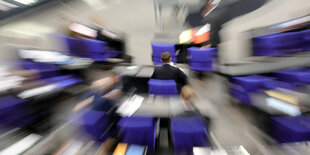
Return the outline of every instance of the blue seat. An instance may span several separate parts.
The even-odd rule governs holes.
[[[175,81],[173,80],[162,80],[154,79],[150,79],[148,82],[149,89],[149,93],[151,94],[160,95],[176,95],[178,94],[177,85]]]
[[[280,43],[279,39],[279,35],[277,34],[272,34],[268,35],[260,36],[253,38],[253,55],[256,56],[275,56],[277,55],[276,51],[279,43]]]
[[[303,40],[302,44],[302,47],[304,51],[310,51],[310,29],[306,30],[300,32],[302,36],[302,42]]]
[[[273,73],[275,77],[277,77],[279,80],[291,83],[310,83],[310,73],[309,69],[291,69],[287,70],[279,71]]]
[[[108,54],[107,47],[107,43],[105,42],[93,39],[82,38],[81,36],[82,41],[83,39],[83,44],[85,53],[87,53],[86,57],[93,59],[95,61],[105,61],[110,55]]]
[[[106,113],[102,111],[88,110],[84,110],[82,115],[76,119],[74,120],[74,124],[83,129],[84,133],[86,133],[90,135],[95,139],[101,141],[103,141],[107,139],[113,132],[108,132],[110,131],[106,132],[111,134],[102,135],[109,129],[109,127],[113,122],[114,118],[112,116],[104,114]]]
[[[39,73],[41,78],[47,78],[60,75],[60,71],[59,70],[55,65],[47,63],[35,62],[34,62],[30,60],[23,60],[23,62],[22,63],[25,69],[33,70],[37,70]]]
[[[175,117],[171,118],[171,129],[174,147],[176,153],[191,152],[194,146],[207,146],[208,144],[208,139],[207,135],[208,129],[207,127],[200,116],[196,117]]]
[[[189,61],[189,65],[190,69],[198,71],[213,71],[214,69],[212,65],[214,60],[216,56],[217,49],[215,48],[199,49],[201,48],[195,47],[190,47],[192,48],[188,48]]]
[[[254,92],[260,89],[266,88],[265,87],[264,83],[272,80],[276,78],[264,76],[258,75],[249,75],[251,76],[234,77],[232,79],[232,83],[241,87],[242,88],[244,92]]]
[[[283,81],[275,80],[269,80],[265,82],[264,81],[264,85],[265,89],[270,90],[278,88],[290,89],[290,90],[294,89],[298,87],[298,85],[296,85],[296,84]]]
[[[233,77],[231,81],[230,90],[230,92],[231,96],[232,96],[240,101],[245,104],[251,104],[251,99],[250,101],[249,93],[259,91],[257,90],[263,89],[267,89],[274,88],[277,86],[276,83],[272,82],[275,78],[271,77],[264,76],[258,75],[250,75],[252,76]]]
[[[156,65],[162,64],[161,59],[160,57],[161,53],[166,52],[166,51],[170,53],[173,62],[176,63],[175,50],[175,45],[173,44],[169,44],[155,43],[150,44],[152,45],[152,52],[153,50],[152,56],[153,60],[153,64]]]
[[[121,142],[130,144],[143,145],[148,146],[148,148],[152,151],[154,151],[155,147],[156,131],[156,119],[155,119],[151,116],[134,116],[130,117],[125,117],[121,118],[119,122],[117,123],[118,131],[120,132],[120,136]]]
[[[305,141],[309,141],[310,139],[310,118],[306,117],[307,116],[299,115],[301,116],[289,117],[272,117],[270,127],[270,133],[273,137],[275,139],[280,143],[287,143]]]
[[[234,97],[236,99],[245,104],[251,104],[250,98],[248,93],[246,92],[242,89],[241,90],[231,85],[229,89],[230,93],[230,95]]]
[[[79,56],[83,57],[84,56],[83,53],[83,45],[81,40],[76,38],[73,38],[65,35],[57,34],[53,34],[57,37],[65,44],[67,49],[66,49],[67,51],[66,52],[71,56]]]
[[[285,33],[279,33],[271,34],[260,36],[253,38],[253,55],[256,56],[280,56],[290,54],[301,51],[303,51],[302,46],[302,37],[301,33],[297,32],[287,32]]]
[[[278,48],[278,53],[291,54],[298,52],[303,51],[302,47],[302,43],[303,41],[302,36],[300,32],[288,32],[286,33],[281,33],[279,34],[281,38],[279,41],[281,42],[280,46]]]
[[[73,75],[63,75],[59,76],[46,78],[43,80],[49,83],[60,81],[66,79],[72,78],[75,76]]]
[[[26,104],[24,104],[28,101],[21,99],[17,98],[13,96],[5,96],[0,98],[0,123],[6,125],[8,125],[16,123],[16,121],[23,118],[23,117],[28,111]]]
[[[59,69],[55,66],[53,64],[45,63],[33,62],[29,60],[24,60],[23,62],[24,66],[26,69],[37,70],[40,74],[40,78],[44,81],[48,83],[57,83],[57,89],[59,89],[75,85],[82,82],[82,79],[76,77],[72,75],[61,75],[61,73]]]
[[[79,78],[75,77],[76,78],[71,78],[55,82],[57,83],[57,89],[60,89],[68,87],[81,83],[83,80]]]

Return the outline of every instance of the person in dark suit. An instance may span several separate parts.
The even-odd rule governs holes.
[[[155,69],[153,73],[151,78],[153,79],[168,80],[175,80],[175,81],[177,84],[178,93],[179,91],[180,93],[183,86],[188,84],[187,77],[179,68],[173,65],[172,60],[172,59],[169,52],[163,52],[161,55],[161,60],[163,63],[163,65],[158,67],[155,67]]]

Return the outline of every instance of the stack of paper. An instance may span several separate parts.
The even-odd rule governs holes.
[[[130,116],[134,114],[140,107],[144,99],[144,97],[138,95],[134,95],[133,97],[127,100],[117,109],[117,113],[118,113],[122,116]]]

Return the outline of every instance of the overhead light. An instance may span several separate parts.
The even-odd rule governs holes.
[[[27,5],[34,3],[35,3],[39,0],[13,0],[15,1],[22,4]]]

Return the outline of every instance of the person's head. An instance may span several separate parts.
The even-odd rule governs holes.
[[[172,62],[172,59],[169,52],[165,51],[167,52],[163,52],[161,55],[161,59],[162,63],[168,63]]]

